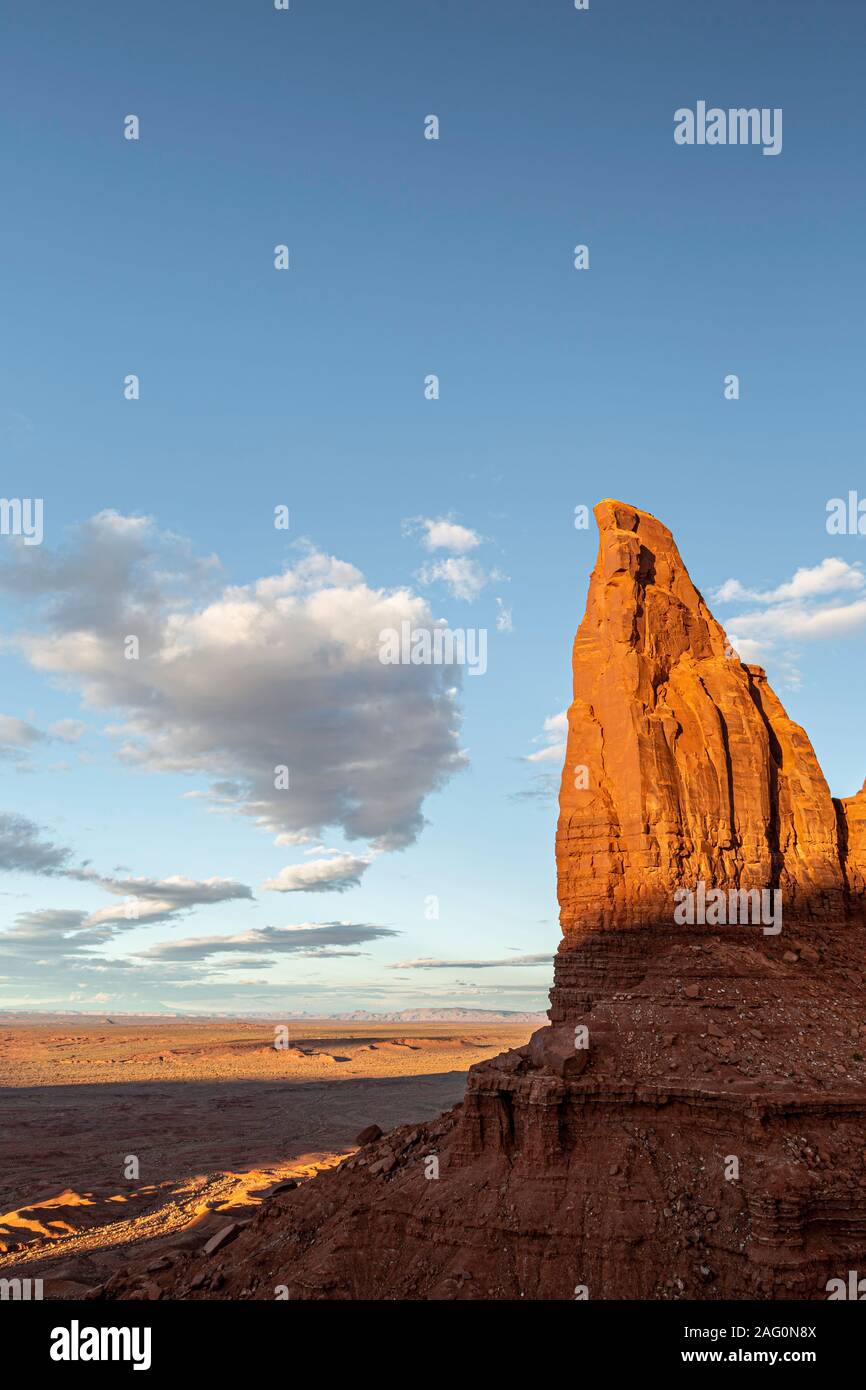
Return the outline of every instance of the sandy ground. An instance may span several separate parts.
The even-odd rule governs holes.
[[[279,1181],[307,1178],[353,1151],[355,1135],[374,1122],[386,1132],[399,1124],[433,1118],[462,1098],[468,1066],[527,1040],[532,1024],[355,1024],[307,1021],[289,1026],[288,1047],[274,1048],[275,1029],[264,1022],[128,1023],[0,1024],[0,1277],[42,1277],[45,1297],[76,1297],[123,1266],[131,1256],[202,1244],[230,1220],[244,1220]]]

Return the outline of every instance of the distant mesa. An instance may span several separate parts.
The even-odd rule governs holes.
[[[516,1023],[540,1021],[546,1016],[541,1011],[520,1011],[476,1009],[463,1007],[429,1008],[406,1009],[389,1013],[372,1013],[364,1010],[329,1016],[340,1021],[397,1022],[459,1022],[474,1021],[488,1023]]]
[[[365,1010],[327,1014],[274,1010],[257,1010],[219,1011],[186,1015],[174,1012],[150,1013],[140,1011],[124,1013],[120,1021],[142,1023],[203,1023],[230,1019],[243,1020],[279,1020],[283,1022],[303,1021],[308,1022],[328,1020],[336,1022],[448,1022],[519,1023],[541,1021],[547,1016],[541,1011],[484,1010],[461,1007],[409,1008],[393,1012],[373,1012]],[[118,1019],[109,1019],[100,1014],[85,1010],[66,1011],[6,1009],[0,1009],[0,1019],[9,1022],[38,1020],[44,1023],[66,1019],[97,1019],[106,1024],[118,1024]]]

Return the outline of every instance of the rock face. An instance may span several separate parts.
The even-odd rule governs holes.
[[[844,799],[837,803],[840,819],[840,833],[845,847],[844,860],[849,891],[853,897],[862,901],[866,891],[866,782],[863,787],[854,797]]]
[[[595,508],[601,542],[585,613],[574,644],[574,699],[568,714],[568,743],[561,788],[557,859],[561,923],[565,935],[613,927],[635,928],[672,921],[676,888],[695,888],[699,880],[721,889],[781,889],[787,920],[833,920],[846,910],[836,810],[807,735],[788,718],[759,667],[742,664],[688,576],[670,532],[651,515],[613,500]]]
[[[318,1299],[827,1298],[827,1282],[866,1265],[866,1022],[862,1011],[866,964],[866,792],[834,804],[806,734],[789,720],[759,667],[743,666],[692,584],[668,530],[648,513],[607,500],[596,509],[601,546],[574,652],[574,684],[556,844],[562,929],[549,1020],[527,1045],[471,1069],[464,1103],[434,1123],[378,1136],[346,1162],[265,1207],[205,1278],[191,1256],[179,1266],[172,1296],[193,1297]],[[758,924],[676,921],[673,895],[702,881],[711,889],[782,891],[784,928],[774,935]],[[106,1297],[141,1296],[133,1274],[106,1287]]]

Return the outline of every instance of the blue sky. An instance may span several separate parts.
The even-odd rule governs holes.
[[[254,3],[154,3],[130,9],[96,1],[85,7],[8,5],[3,22],[2,140],[4,325],[0,356],[0,440],[5,498],[44,498],[44,544],[0,537],[5,866],[0,913],[0,1007],[309,1011],[436,1005],[544,1009],[558,934],[553,859],[557,725],[570,696],[570,650],[596,548],[595,532],[574,529],[574,507],[613,495],[652,511],[672,528],[693,577],[715,610],[810,734],[835,795],[863,784],[864,535],[827,535],[828,499],[864,496],[862,72],[866,17],[856,2],[670,3],[480,0]],[[449,693],[442,672],[382,669],[370,646],[383,610],[488,631],[487,672]],[[783,151],[674,144],[674,110],[697,104],[783,108]],[[263,806],[258,786],[283,740],[292,783],[284,801]],[[123,660],[118,640],[139,620],[150,644],[138,666]],[[314,864],[323,887],[297,891],[295,868]],[[590,270],[573,269],[575,244],[590,246]],[[126,374],[140,376],[140,400],[123,399]],[[122,138],[127,114],[139,115],[140,140]],[[289,246],[290,270],[274,270],[275,245]],[[290,507],[290,530],[274,529],[275,506]],[[724,399],[727,374],[740,376],[740,399]],[[439,116],[440,139],[423,138],[427,115]],[[136,920],[118,911],[132,897],[146,905]],[[424,399],[427,375],[440,377],[439,400]]]

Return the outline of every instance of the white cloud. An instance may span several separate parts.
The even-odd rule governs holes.
[[[379,661],[380,632],[408,620],[415,629],[435,624],[426,600],[407,589],[371,589],[355,566],[309,548],[285,571],[250,585],[220,587],[216,560],[195,558],[186,540],[158,531],[150,519],[104,512],[82,526],[68,552],[19,547],[0,569],[0,587],[37,606],[47,630],[32,629],[18,636],[18,646],[34,667],[78,687],[87,707],[122,712],[122,721],[113,728],[122,761],[148,769],[204,776],[212,783],[215,807],[250,817],[266,831],[301,843],[332,825],[379,848],[402,847],[416,838],[423,824],[423,799],[466,763],[459,747],[455,688],[462,674],[453,667],[386,665]],[[124,638],[131,633],[139,638],[140,660],[124,660]],[[290,791],[275,788],[276,767],[290,768]]]
[[[770,590],[751,589],[736,579],[729,579],[712,594],[714,601],[722,603],[757,603],[763,605],[760,609],[739,613],[726,623],[730,643],[744,661],[762,662],[781,644],[847,635],[860,630],[866,623],[866,597],[856,597],[850,602],[838,597],[822,602],[830,596],[860,595],[866,587],[866,577],[860,563],[850,563],[835,557],[828,557],[815,566],[798,568],[791,579]],[[796,665],[796,653],[789,651],[776,661],[786,684],[796,688],[802,679]]]
[[[331,922],[298,925],[280,928],[269,927],[252,929],[230,936],[209,936],[159,943],[139,953],[140,957],[152,960],[176,960],[197,961],[215,955],[231,953],[255,953],[269,955],[273,953],[312,954],[319,955],[331,948],[355,945],[401,934],[393,929],[367,924]],[[244,960],[244,968],[249,968],[250,962]]]
[[[736,579],[729,579],[713,592],[712,597],[716,602],[750,601],[772,604],[795,600],[802,600],[845,591],[860,591],[866,586],[866,577],[859,563],[851,564],[838,558],[828,557],[816,566],[798,568],[792,579],[771,590],[763,591],[750,589],[744,586]]]
[[[568,728],[566,710],[545,719],[542,734],[532,741],[544,743],[542,747],[536,751],[525,756],[524,761],[536,763],[549,761],[561,763],[565,757]]]
[[[13,813],[0,813],[0,871],[23,872],[48,875],[62,873],[70,855],[70,850],[41,838],[42,832],[40,827],[26,817]]]
[[[362,876],[369,866],[370,861],[344,854],[334,854],[333,857],[312,860],[307,863],[284,867],[276,877],[266,880],[262,886],[266,889],[279,892],[312,892],[333,891],[342,892],[359,885]]]
[[[483,960],[445,960],[433,958],[420,958],[394,963],[387,968],[396,970],[409,969],[433,970],[438,969],[486,969],[507,967],[548,966],[554,961],[554,955],[550,952],[544,953],[519,955],[509,957]]]
[[[488,571],[475,560],[464,556],[456,557],[452,556],[437,561],[423,567],[418,574],[419,581],[426,586],[440,581],[446,586],[454,597],[462,601],[473,602],[490,583],[500,581],[503,577],[497,570]]]
[[[487,586],[506,578],[497,569],[489,570],[468,553],[483,543],[484,539],[479,533],[448,518],[432,518],[416,517],[405,520],[402,524],[404,536],[421,533],[421,544],[429,552],[444,550],[452,553],[422,566],[417,576],[420,583],[427,586],[437,583],[443,583],[454,598],[465,602],[473,602]],[[502,625],[500,613],[500,630],[511,630]],[[506,618],[510,624],[510,613]]]
[[[64,719],[54,723],[50,727],[50,734],[64,742],[78,742],[86,730],[86,724],[82,721],[75,719]]]
[[[14,993],[3,1002],[19,1001],[26,1008],[34,988],[42,1004],[69,1005],[122,997],[127,1007],[148,1007],[166,991],[175,993],[175,1002],[163,1006],[177,1009],[176,992],[181,991],[185,1003],[194,996],[212,1008],[215,987],[229,990],[233,1010],[249,996],[275,1008],[286,1002],[286,982],[262,986],[254,979],[248,980],[252,995],[241,987],[232,972],[268,972],[285,954],[322,960],[362,954],[357,948],[365,943],[401,935],[393,929],[365,923],[325,922],[278,928],[265,927],[224,936],[213,935],[161,942],[131,956],[103,955],[101,950],[117,938],[117,927],[111,923],[94,923],[82,910],[44,909],[20,914],[12,926],[0,934],[0,978],[14,980]],[[329,983],[312,989],[329,997]]]
[[[756,640],[735,635],[729,635],[729,643],[743,662],[759,664],[764,651],[762,644]]]
[[[11,960],[16,956],[40,958],[35,963],[41,967],[50,966],[52,958],[68,953],[77,954],[82,950],[101,944],[110,937],[110,931],[86,928],[86,913],[78,910],[58,909],[42,909],[18,914],[14,924],[0,935],[0,958]]]
[[[44,739],[44,734],[38,729],[19,718],[6,715],[0,715],[0,745],[10,748],[20,749],[30,747]]]
[[[853,603],[812,606],[801,604],[787,604],[739,615],[731,620],[731,626],[736,628],[737,638],[730,639],[735,648],[743,637],[766,642],[784,638],[811,639],[846,635],[858,630],[866,624],[866,598]]]
[[[513,628],[512,613],[511,609],[506,607],[501,599],[497,597],[496,602],[499,610],[496,622],[497,630],[503,632],[512,632]]]
[[[406,520],[403,524],[404,534],[413,534],[420,530],[422,532],[421,543],[425,549],[432,552],[438,549],[448,550],[455,554],[464,554],[478,547],[483,539],[478,533],[447,518],[433,519],[420,517]]]
[[[200,881],[181,876],[171,876],[161,880],[143,877],[114,878],[101,875],[89,869],[67,870],[64,876],[82,882],[96,885],[113,895],[127,898],[125,906],[99,908],[86,919],[89,926],[104,923],[151,923],[173,921],[194,907],[203,905],[210,906],[224,902],[252,899],[253,894],[248,886],[230,879],[216,878]]]

